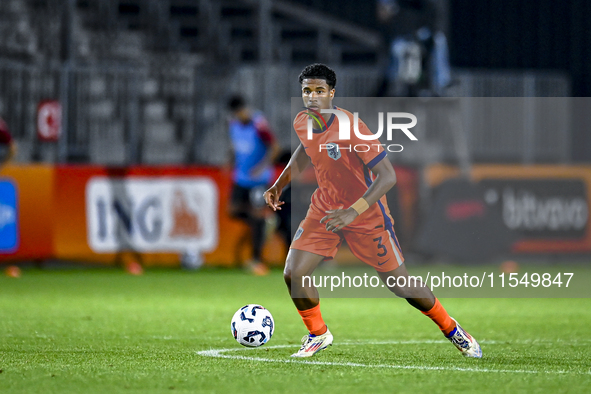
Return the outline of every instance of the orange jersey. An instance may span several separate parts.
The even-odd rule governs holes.
[[[361,140],[354,132],[354,115],[348,111],[334,107],[347,115],[350,120],[350,140],[339,140],[339,119],[333,114],[327,123],[328,129],[323,125],[321,130],[314,130],[312,139],[308,139],[308,129],[307,125],[309,116],[306,111],[299,112],[294,121],[294,128],[306,153],[310,158],[315,170],[318,188],[312,196],[310,207],[306,217],[319,220],[326,215],[326,211],[340,208],[345,209],[349,207],[363,195],[371,185],[375,178],[370,169],[387,156],[379,140]],[[385,196],[380,199],[345,228],[352,231],[368,233],[380,227],[393,233],[393,220],[390,215]],[[363,121],[359,120],[359,133],[366,135],[373,135]]]

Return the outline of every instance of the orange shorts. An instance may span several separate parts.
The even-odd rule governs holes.
[[[301,222],[289,249],[302,250],[323,256],[327,259],[334,258],[338,249],[345,239],[352,253],[363,262],[373,267],[380,272],[389,272],[399,267],[405,261],[393,230],[387,230],[382,226],[369,232],[350,231],[345,228],[335,233],[326,230],[325,224],[320,223],[319,219],[307,217]]]

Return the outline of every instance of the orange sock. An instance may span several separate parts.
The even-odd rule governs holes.
[[[322,318],[320,310],[320,304],[310,309],[302,311],[298,310],[298,312],[300,315],[309,332],[314,335],[322,335],[327,331],[327,327]]]
[[[455,322],[451,318],[444,308],[440,303],[438,299],[435,299],[435,303],[433,307],[428,311],[422,311],[422,313],[431,319],[437,324],[439,328],[446,336],[450,334],[456,326]]]

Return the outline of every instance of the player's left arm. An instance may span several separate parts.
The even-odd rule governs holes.
[[[395,185],[397,180],[395,171],[390,161],[385,156],[384,159],[380,160],[371,170],[376,176],[375,180],[362,197],[366,200],[368,205],[371,206],[379,200]]]
[[[354,221],[365,209],[374,204],[390,190],[396,184],[396,176],[395,171],[390,161],[385,157],[373,166],[371,170],[376,176],[375,180],[362,197],[350,207],[346,209],[340,209],[325,211],[329,214],[321,220],[321,223],[326,223],[326,230],[335,232],[340,230]]]

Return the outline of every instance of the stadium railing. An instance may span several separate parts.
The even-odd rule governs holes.
[[[60,66],[36,66],[0,60],[0,96],[3,114],[20,145],[19,161],[76,162],[122,165],[128,164],[197,163],[223,164],[226,152],[225,98],[230,93],[241,92],[250,99],[253,106],[264,111],[275,130],[282,146],[289,147],[293,136],[291,129],[290,98],[299,96],[297,81],[300,68],[279,65],[263,67],[246,66],[235,69],[177,66],[158,64],[141,67],[75,66],[65,69]],[[462,111],[462,121],[468,134],[470,151],[475,161],[494,161],[527,163],[544,162],[559,163],[568,161],[570,149],[569,127],[560,127],[551,132],[548,128],[523,127],[517,137],[514,130],[496,129],[494,123],[482,124],[483,112]],[[562,75],[518,73],[507,74],[460,71],[457,95],[510,97],[529,95],[557,97],[569,95],[568,80]],[[41,142],[36,139],[36,107],[42,99],[58,99],[63,101],[66,96],[68,116],[64,120],[65,136],[59,144]],[[379,70],[369,67],[337,67],[339,78],[338,97],[368,97],[381,78]],[[452,134],[444,122],[434,121],[439,126],[426,130],[422,140],[432,148],[429,162],[453,160],[456,155]],[[545,108],[530,108],[528,114],[535,119],[543,119]],[[68,78],[67,90],[64,90],[64,75]],[[432,116],[445,116],[433,110]],[[422,164],[418,162],[406,162],[400,164]]]

